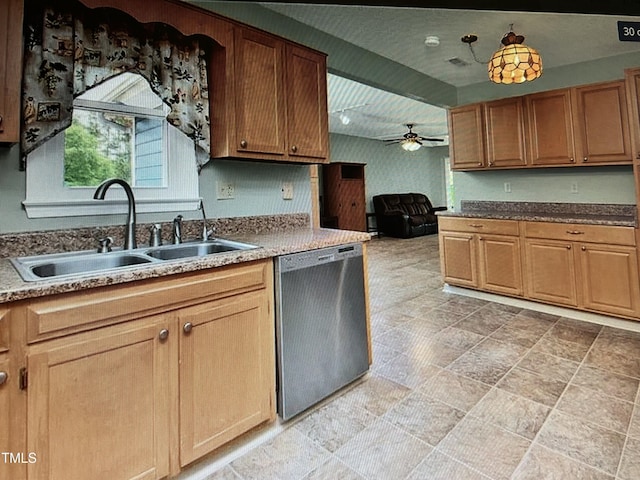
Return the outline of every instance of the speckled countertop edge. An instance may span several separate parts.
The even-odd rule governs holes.
[[[540,214],[530,213],[504,212],[455,212],[443,211],[436,214],[445,217],[455,217],[478,218],[512,220],[545,222],[587,224],[636,227],[637,222],[635,217],[627,216],[600,215],[553,214],[541,213]]]
[[[251,234],[225,235],[224,238],[253,244],[261,247],[256,249],[237,251],[195,258],[126,267],[117,270],[42,281],[28,282],[23,280],[8,259],[0,259],[0,303],[4,303],[56,294],[79,291],[94,288],[177,274],[197,271],[273,257],[293,253],[355,242],[364,242],[372,239],[369,233],[340,230],[325,229],[299,228],[278,232]]]

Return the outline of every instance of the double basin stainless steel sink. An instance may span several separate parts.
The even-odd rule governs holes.
[[[79,275],[97,272],[116,271],[126,267],[198,257],[229,252],[259,248],[255,245],[218,238],[212,240],[191,242],[153,247],[144,247],[132,250],[122,250],[103,253],[88,251],[19,257],[10,259],[16,269],[25,281],[33,281]]]

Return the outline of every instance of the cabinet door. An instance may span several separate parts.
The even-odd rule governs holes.
[[[609,82],[609,83],[577,88],[574,91],[575,121],[576,134],[579,139],[579,154],[578,163],[631,163],[632,159],[628,112],[624,81]]]
[[[521,264],[520,243],[518,237],[485,235],[480,235],[478,239],[479,253],[479,288],[498,293],[521,296],[523,292],[522,269]]]
[[[525,255],[527,278],[528,296],[534,299],[572,306],[577,306],[577,296],[575,264],[573,254],[573,246],[571,242],[567,242],[541,239],[525,239]]]
[[[638,312],[640,294],[639,289],[637,255],[635,248],[629,247],[592,244],[581,244],[580,249],[581,272],[582,278],[584,307],[602,312],[630,316],[637,316]]]
[[[288,131],[288,153],[290,157],[299,157],[298,160],[303,160],[303,157],[313,158],[316,163],[320,160],[328,159],[328,121],[326,55],[293,45],[288,44],[286,48],[287,127]]]
[[[456,170],[477,169],[485,166],[485,157],[483,136],[482,105],[478,104],[450,110],[448,115],[450,143],[451,169]]]
[[[273,317],[264,292],[256,292],[187,308],[179,312],[180,338],[180,365],[179,369],[180,397],[180,464],[184,466],[266,420],[275,419],[275,330]]]
[[[238,153],[246,152],[284,155],[286,146],[284,88],[284,42],[280,39],[245,28],[238,28],[235,32],[235,57],[236,133],[236,149]]]
[[[0,143],[14,143],[19,141],[20,125],[21,73],[22,69],[22,40],[23,0],[3,0],[0,4]]]
[[[440,245],[441,267],[445,282],[457,285],[473,287],[478,287],[478,282],[476,252],[476,241],[474,235],[446,232],[441,231],[439,235]]]
[[[362,180],[353,179],[355,180],[343,179],[338,186],[339,205],[338,216],[338,228],[343,230],[366,231],[366,220],[364,184]]]
[[[11,411],[9,398],[10,388],[17,388],[17,383],[13,382],[11,387],[9,377],[11,373],[9,367],[9,358],[5,355],[0,355],[0,423],[3,427],[0,430],[0,452],[16,452],[10,443],[10,439]],[[7,462],[0,458],[0,473],[8,467]]]
[[[33,480],[140,479],[156,479],[168,475],[169,444],[169,345],[161,339],[161,331],[170,329],[168,321],[162,317],[151,317],[134,328],[110,327],[38,344],[27,357],[28,375],[27,437],[28,449],[38,455],[37,462],[28,465],[28,477]]]
[[[525,96],[528,119],[528,125],[530,144],[530,164],[535,165],[566,165],[575,163],[575,152],[570,95],[570,91],[566,89],[529,95]]]
[[[522,97],[517,97],[486,103],[484,109],[486,131],[487,161],[489,167],[521,167],[526,165],[524,126],[524,103]]]

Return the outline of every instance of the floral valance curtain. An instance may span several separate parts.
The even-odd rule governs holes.
[[[75,1],[27,0],[25,4],[25,53],[24,58],[22,151],[23,157],[71,125],[74,98],[91,88],[123,72],[137,73],[146,78],[152,89],[171,109],[166,119],[195,141],[198,169],[209,160],[209,108],[206,58],[209,40],[203,37],[186,37],[168,25],[158,23],[142,24],[121,11],[109,8],[89,9]]]

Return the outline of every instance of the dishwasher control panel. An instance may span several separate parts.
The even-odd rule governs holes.
[[[362,244],[357,243],[347,244],[334,247],[330,247],[302,252],[278,257],[277,268],[280,273],[311,267],[325,263],[329,263],[355,257],[362,256]]]

